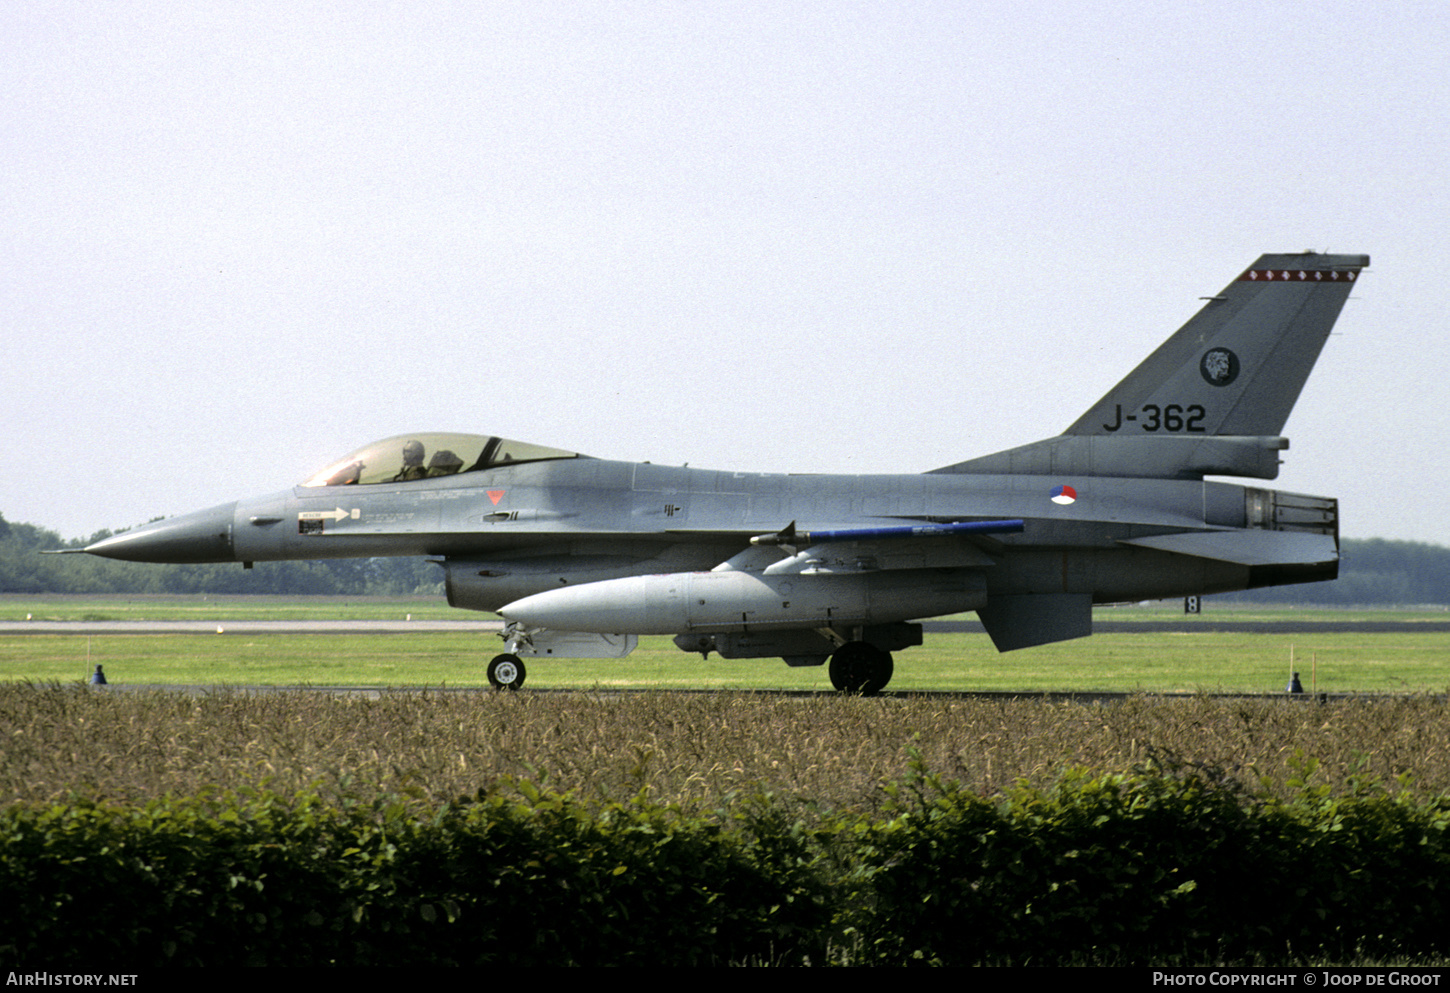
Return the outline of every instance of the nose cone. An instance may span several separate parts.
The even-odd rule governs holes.
[[[224,562],[235,561],[232,536],[236,502],[159,521],[111,537],[84,548],[85,552],[99,556],[129,561],[177,564]]]

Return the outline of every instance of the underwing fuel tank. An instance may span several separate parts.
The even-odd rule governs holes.
[[[504,618],[531,626],[570,631],[603,631],[620,634],[679,634],[696,630],[743,631],[774,627],[807,627],[882,623],[975,610],[987,604],[985,585],[979,573],[968,570],[944,569],[882,572],[833,576],[764,575],[734,571],[679,573],[628,577],[550,590],[520,599],[498,610]]]

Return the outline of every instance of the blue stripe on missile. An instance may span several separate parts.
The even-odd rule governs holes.
[[[832,530],[814,530],[796,534],[796,541],[802,543],[811,543],[866,539],[924,537],[957,534],[1008,533],[1023,532],[1025,522],[1020,519],[1008,520],[986,521]]]

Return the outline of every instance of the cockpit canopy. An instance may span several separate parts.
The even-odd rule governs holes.
[[[314,487],[404,482],[477,471],[507,464],[579,457],[577,453],[490,436],[448,433],[426,433],[397,436],[373,443],[355,451],[308,479],[302,486]]]

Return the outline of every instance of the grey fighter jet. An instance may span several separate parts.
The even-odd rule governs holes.
[[[895,652],[921,643],[923,618],[975,610],[999,652],[1090,635],[1093,604],[1195,595],[1336,578],[1338,567],[1337,501],[1206,479],[1215,475],[1272,481],[1278,474],[1284,424],[1368,256],[1304,253],[1262,256],[1060,436],[917,475],[778,475],[617,462],[491,436],[430,433],[402,435],[362,447],[291,489],[161,521],[94,543],[86,553],[159,564],[429,555],[443,568],[450,605],[502,615],[506,648],[487,668],[493,685],[517,689],[525,679],[524,657],[623,657],[642,635],[671,635],[682,650],[731,658],[781,657],[789,666],[825,665],[836,689],[873,694],[888,684]]]

